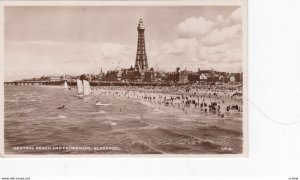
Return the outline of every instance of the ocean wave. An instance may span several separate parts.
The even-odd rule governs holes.
[[[92,114],[90,115],[95,114],[105,114],[106,112],[107,111],[99,110],[101,111],[92,112],[80,113],[81,114],[87,114],[85,115],[90,114]]]
[[[30,108],[28,109],[21,109],[20,112],[24,113],[28,113],[32,111],[33,109],[34,111],[34,108]]]
[[[105,124],[113,126],[114,126],[118,124],[116,122],[108,121],[104,121],[103,124]]]
[[[157,154],[165,154],[165,152],[163,152],[163,151],[156,148],[152,146],[148,143],[147,143],[144,141],[137,140],[133,140],[131,144],[135,147],[137,148],[141,148],[143,153],[144,152],[146,151],[146,153]]]
[[[30,96],[26,96],[27,99],[35,98],[39,98],[37,99],[41,98],[45,98],[43,96],[39,96],[34,95]]]
[[[6,99],[8,100],[4,100],[4,102],[17,102],[19,100],[17,99],[13,99],[15,100],[11,99]]]
[[[12,110],[8,112],[5,113],[9,114],[19,114],[20,113],[21,114],[28,113],[34,110],[36,108],[25,108],[21,109],[18,109]]]
[[[36,92],[34,93],[21,93],[15,94],[13,95],[22,96],[34,96],[38,93]]]
[[[165,113],[165,112],[156,108],[155,109],[154,107],[153,112],[160,113]]]
[[[106,113],[106,112],[102,110],[98,112],[95,113],[99,114],[103,114]]]
[[[160,127],[156,126],[150,125],[148,126],[137,128],[139,130],[146,130],[153,129],[157,129]]]
[[[146,140],[147,144],[167,145],[172,145],[189,146],[196,146],[198,145],[212,148],[217,147],[219,147],[219,145],[215,142],[211,140],[207,139],[206,140],[202,139],[185,138],[181,138],[179,139],[162,139]]]
[[[6,102],[10,102],[21,103],[32,102],[36,102],[39,101],[34,99],[28,100],[19,100],[17,99],[13,100],[7,99],[9,100],[3,100]]]
[[[22,102],[20,103],[27,102],[35,102],[39,100],[32,99],[30,100],[19,100],[16,102]]]
[[[54,119],[63,119],[67,118],[67,117],[63,115],[59,115],[55,117],[41,118],[42,119],[49,119],[47,120]]]
[[[139,115],[135,117],[134,118],[134,119],[139,120],[143,119],[141,118],[143,117]]]

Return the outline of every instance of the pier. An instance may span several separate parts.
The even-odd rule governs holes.
[[[168,86],[177,85],[175,86],[181,85],[185,85],[189,83],[179,83],[159,82],[129,82],[111,81],[89,81],[91,86]],[[7,86],[62,86],[64,83],[64,81],[13,81],[11,82],[4,82],[4,85]],[[71,86],[76,86],[76,81],[67,81],[68,85]]]
[[[10,82],[4,82],[4,85],[7,86],[34,86],[49,85],[60,85],[64,82],[62,81],[57,81],[53,82],[45,81],[14,81]]]

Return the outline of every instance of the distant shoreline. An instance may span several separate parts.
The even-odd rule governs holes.
[[[109,81],[90,81],[90,85],[93,86],[174,86],[172,85],[178,86],[182,86],[190,84],[195,84],[195,82],[180,83],[176,82],[177,83],[165,82],[129,82]],[[11,81],[13,82],[6,81],[5,83],[4,81],[4,86],[62,86],[64,83],[64,81],[55,81],[51,82],[47,81]],[[76,86],[76,82],[68,82],[68,85],[71,86]],[[203,85],[210,85],[210,82],[199,82]],[[237,85],[243,83],[234,83]]]

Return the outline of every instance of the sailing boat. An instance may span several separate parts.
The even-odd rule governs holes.
[[[91,89],[90,85],[88,81],[84,80],[83,81],[79,79],[77,79],[77,95],[75,96],[81,97],[86,96],[91,94]]]
[[[90,83],[88,81],[84,80],[83,81],[83,95],[86,96],[91,94],[91,90]]]
[[[66,80],[64,83],[64,89],[68,89],[68,85]]]

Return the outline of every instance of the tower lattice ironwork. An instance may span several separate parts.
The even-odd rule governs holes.
[[[140,18],[137,28],[138,32],[138,36],[137,51],[135,64],[135,68],[136,68],[140,70],[148,70],[148,65],[146,52],[145,45],[145,36],[144,38],[145,27],[142,19]]]

